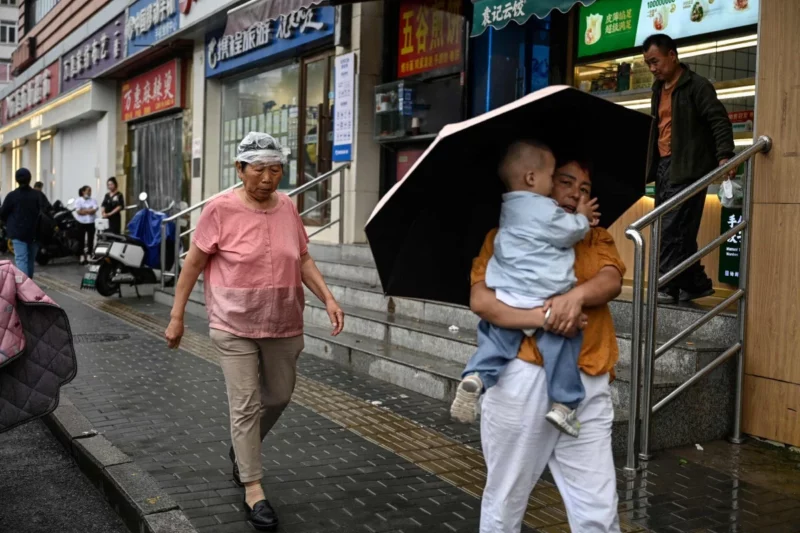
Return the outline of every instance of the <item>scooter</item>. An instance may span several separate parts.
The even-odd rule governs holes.
[[[48,242],[42,245],[36,257],[36,262],[40,265],[45,266],[53,259],[65,257],[78,257],[81,252],[81,240],[83,236],[74,212],[74,199],[70,198],[66,207],[58,199],[53,205],[50,213],[55,225],[54,232]]]
[[[175,201],[171,202],[167,208],[160,211],[151,210],[147,202],[148,195],[143,191],[138,198],[145,205],[128,224],[128,235],[117,235],[109,233],[102,233],[99,238],[87,271],[84,275],[81,284],[81,289],[95,289],[102,296],[109,297],[116,293],[121,296],[121,285],[132,285],[139,297],[138,285],[160,283],[161,222],[175,206]],[[171,269],[174,261],[174,241],[176,233],[175,223],[167,224],[167,268]]]

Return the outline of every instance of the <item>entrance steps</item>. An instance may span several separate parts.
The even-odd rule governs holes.
[[[347,315],[344,332],[336,338],[330,336],[330,323],[324,306],[307,290],[305,315],[305,352],[439,400],[451,402],[465,363],[475,350],[478,318],[465,307],[403,298],[387,298],[381,292],[377,272],[368,247],[356,245],[337,246],[311,243],[310,250],[329,287]],[[686,391],[652,418],[651,440],[653,449],[661,449],[726,437],[731,428],[734,390],[734,367],[731,361],[716,369],[704,380]],[[667,353],[655,363],[654,396],[657,401],[666,396],[698,370],[708,364],[728,346],[736,330],[736,317],[723,313]],[[620,353],[616,379],[611,386],[615,415],[613,438],[615,454],[624,453],[630,403],[631,303],[622,298],[611,303]],[[656,339],[663,342],[700,317],[701,311],[677,306],[660,307]],[[186,311],[205,317],[202,282],[197,282]],[[172,289],[156,290],[155,300],[171,306]]]

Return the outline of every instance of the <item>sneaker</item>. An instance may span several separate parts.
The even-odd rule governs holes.
[[[547,421],[554,425],[558,429],[564,433],[573,437],[579,437],[580,423],[577,419],[575,410],[568,407],[562,404],[554,403],[550,411],[546,416]]]
[[[452,404],[450,412],[452,418],[459,422],[467,424],[473,424],[476,420],[476,411],[478,400],[483,390],[483,382],[477,374],[471,374],[463,379],[458,386],[455,399]]]
[[[678,302],[678,292],[663,292],[659,291],[657,297],[657,304],[673,304]]]
[[[713,295],[715,291],[713,288],[707,288],[709,289],[701,290],[696,292],[692,291],[681,290],[679,296],[679,301],[684,302],[695,300]]]

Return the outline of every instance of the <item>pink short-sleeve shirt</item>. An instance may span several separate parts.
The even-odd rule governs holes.
[[[297,336],[303,333],[304,292],[302,286],[300,265],[302,256],[308,252],[308,237],[294,204],[286,195],[278,193],[279,202],[276,207],[266,211],[253,209],[245,205],[234,191],[216,197],[202,211],[193,239],[194,245],[210,256],[204,275],[205,298],[210,327],[248,338],[276,338]]]

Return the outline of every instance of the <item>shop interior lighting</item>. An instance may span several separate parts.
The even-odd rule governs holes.
[[[695,45],[687,46],[678,48],[678,54],[680,58],[692,57],[720,52],[733,50],[757,46],[757,34]],[[642,57],[640,54],[636,56],[632,56],[614,59],[613,61],[619,64],[624,63],[630,63],[637,60],[641,61]]]
[[[746,139],[735,139],[734,141],[734,145],[737,146],[750,146],[754,143],[752,138],[748,138]]]
[[[749,86],[735,87],[722,89],[718,89],[717,92],[718,99],[725,100],[739,98],[751,97],[755,95],[755,85],[747,85]],[[650,98],[649,98],[617,102],[619,104],[631,109],[642,109],[649,108],[651,104]]]

